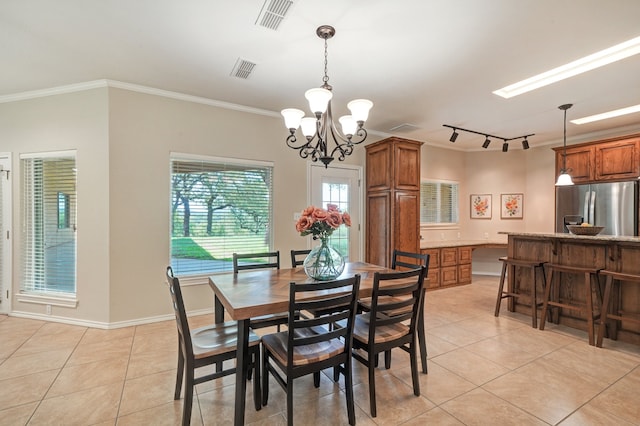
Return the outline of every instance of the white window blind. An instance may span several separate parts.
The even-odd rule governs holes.
[[[76,289],[76,168],[75,153],[66,153],[21,156],[22,186],[22,218],[23,224],[22,237],[23,279],[21,283],[21,292],[34,293],[75,295]]]
[[[232,270],[232,254],[272,251],[272,180],[273,168],[271,163],[214,158],[181,158],[177,156],[171,159],[171,215],[170,244],[171,265],[177,275],[201,275],[209,273]]]
[[[422,224],[451,224],[458,223],[459,218],[458,205],[458,183],[454,182],[436,181],[421,181],[421,197],[420,220]]]

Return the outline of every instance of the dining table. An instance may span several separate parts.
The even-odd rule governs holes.
[[[302,267],[285,269],[260,269],[236,273],[230,272],[213,275],[209,277],[209,283],[214,293],[214,315],[216,323],[224,322],[225,311],[232,320],[237,321],[237,366],[236,371],[234,425],[244,425],[246,389],[249,362],[248,347],[249,325],[250,319],[260,316],[285,312],[289,311],[289,286],[291,282],[300,283],[310,283],[318,281],[308,277]],[[373,277],[376,272],[394,272],[390,268],[363,262],[347,262],[343,271],[338,279],[351,277],[358,273],[361,278],[359,292],[359,298],[371,297],[373,286]],[[339,288],[330,292],[340,292]]]

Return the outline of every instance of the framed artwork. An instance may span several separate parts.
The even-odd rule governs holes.
[[[491,219],[492,211],[492,194],[471,194],[470,211],[471,219]]]
[[[501,219],[523,219],[523,193],[513,193],[511,194],[501,194]]]

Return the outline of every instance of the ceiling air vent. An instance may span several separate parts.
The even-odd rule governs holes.
[[[406,123],[404,123],[393,127],[389,130],[393,132],[410,132],[421,129],[417,126],[412,124]]]
[[[256,64],[252,62],[245,60],[241,58],[238,58],[231,72],[231,76],[244,79],[248,79]]]
[[[261,11],[256,21],[256,25],[258,25],[273,30],[277,30],[279,26],[293,2],[292,0],[265,0]]]

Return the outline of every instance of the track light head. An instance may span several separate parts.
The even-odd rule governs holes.
[[[453,131],[453,132],[450,138],[450,142],[455,142],[458,136],[458,132],[457,134],[455,127]]]
[[[523,151],[524,150],[530,149],[529,148],[529,144],[527,139],[526,136],[522,142]]]
[[[491,142],[489,138],[487,136],[482,146],[483,148],[487,149],[489,146]]]
[[[506,142],[504,142],[502,146],[502,152],[507,152],[509,147],[509,144]]]

